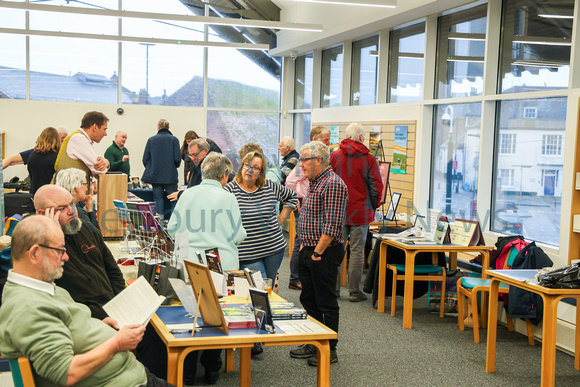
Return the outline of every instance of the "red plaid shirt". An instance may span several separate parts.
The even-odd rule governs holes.
[[[348,191],[346,186],[340,177],[332,171],[329,166],[317,176],[310,183],[307,195],[303,200],[298,221],[298,229],[297,234],[301,245],[306,246],[316,246],[321,238],[322,233],[333,237],[333,242],[341,243],[343,240],[342,230],[345,220],[346,212],[348,201]]]

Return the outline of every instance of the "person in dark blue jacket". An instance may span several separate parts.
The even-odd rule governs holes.
[[[169,122],[161,118],[158,124],[158,133],[148,139],[143,156],[143,163],[145,167],[145,171],[142,177],[142,181],[151,184],[153,189],[153,195],[156,206],[156,212],[161,215],[163,219],[169,219],[174,205],[167,209],[164,206],[164,198],[168,195],[177,191],[178,179],[178,171],[181,161],[181,156],[179,140],[169,130]]]

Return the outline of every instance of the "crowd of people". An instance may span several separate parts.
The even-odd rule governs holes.
[[[339,333],[339,279],[346,241],[350,239],[349,284],[349,301],[358,302],[366,299],[361,287],[365,239],[376,208],[380,206],[383,187],[377,163],[364,144],[365,132],[360,124],[350,124],[338,150],[330,152],[330,129],[322,127],[312,128],[309,141],[298,150],[292,137],[282,137],[278,148],[282,159],[278,166],[267,160],[259,144],[250,142],[239,148],[238,170],[215,142],[188,131],[182,145],[169,129],[169,122],[163,119],[157,123],[157,133],[148,139],[142,160],[145,170],[141,180],[152,185],[156,211],[166,221],[169,234],[189,233],[190,252],[218,247],[223,270],[248,268],[261,273],[263,278],[275,280],[287,246],[281,226],[293,211],[296,220],[297,236],[290,262],[291,271],[288,288],[301,290],[300,300],[309,315]],[[91,177],[112,170],[130,174],[129,153],[125,145],[128,135],[120,130],[102,158],[92,147],[106,136],[109,119],[101,112],[89,112],[82,119],[80,129],[59,138],[59,131],[52,127],[44,129],[31,152],[3,161],[3,167],[20,163],[28,164],[36,214],[21,221],[14,229],[12,251],[14,265],[8,276],[0,310],[0,352],[7,357],[25,356],[30,359],[39,381],[57,385],[83,380],[95,385],[124,383],[129,379],[133,385],[164,386],[167,374],[167,355],[162,342],[152,327],[129,326],[119,330],[116,322],[109,318],[102,307],[125,287],[123,276],[100,232],[95,205],[89,188]],[[221,350],[208,350],[200,354],[206,383],[216,384],[222,364]],[[316,347],[303,345],[289,351],[291,357],[308,359],[308,365],[317,366]],[[192,383],[195,374],[198,354],[194,352],[185,361],[184,384]],[[178,192],[178,169],[183,160],[185,165],[184,179],[189,188]],[[38,300],[40,307],[32,315],[22,301],[24,297]],[[336,338],[330,341],[332,363],[338,361]],[[80,333],[84,325],[95,336],[90,339]],[[15,328],[16,321],[27,321],[31,326]],[[43,349],[52,348],[49,357]],[[49,328],[38,328],[47,321]]]

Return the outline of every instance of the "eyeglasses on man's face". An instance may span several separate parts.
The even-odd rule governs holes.
[[[261,168],[256,166],[253,166],[247,163],[243,165],[245,169],[254,173],[259,173],[261,172]]]
[[[61,248],[53,247],[47,245],[41,244],[39,244],[39,246],[44,248],[54,250],[60,252],[60,256],[59,256],[61,259],[66,252],[67,251],[65,247]]]
[[[299,158],[299,162],[305,162],[309,160],[317,159],[319,157],[313,156],[311,157],[301,157]]]

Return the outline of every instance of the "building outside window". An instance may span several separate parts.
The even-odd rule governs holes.
[[[304,144],[310,142],[311,120],[311,113],[294,113],[294,126],[293,130],[297,151],[299,151],[299,148]]]
[[[497,102],[498,117],[496,127],[496,138],[498,142],[494,161],[495,171],[493,179],[494,187],[493,191],[491,225],[492,231],[509,234],[520,234],[527,238],[552,245],[559,245],[559,232],[562,189],[562,175],[564,160],[562,152],[565,139],[565,122],[567,103],[566,97],[536,99],[504,100]],[[537,107],[537,119],[531,120],[523,118],[523,110],[530,104]],[[505,169],[514,171],[506,175]],[[501,152],[507,150],[514,152]]]
[[[443,210],[446,215],[452,220],[456,218],[477,219],[477,200],[481,122],[481,103],[470,103],[468,104],[461,104],[439,105],[435,106],[433,139],[430,202],[431,208]]]
[[[533,119],[537,118],[537,108],[533,107],[525,107],[524,110],[523,116],[527,119]]]
[[[394,102],[417,101],[422,99],[423,74],[424,60],[425,36],[425,23],[421,23],[408,27],[393,30],[390,34],[390,42],[389,46],[390,50],[388,77],[388,102]]]
[[[452,11],[439,18],[438,50],[436,80],[436,98],[463,97],[481,95],[483,91],[483,73],[485,50],[487,11],[487,4],[459,12]]]
[[[378,48],[379,39],[377,35],[362,40],[356,41],[352,43],[352,65],[351,98],[350,102],[351,106],[376,104],[377,82]]]
[[[512,93],[545,90],[564,89],[568,88],[574,5],[574,0],[503,0],[503,31],[501,43],[499,93]]]
[[[542,135],[542,155],[562,155],[562,135]]]
[[[502,154],[515,154],[516,148],[516,137],[517,135],[512,133],[508,134],[502,133],[501,135],[500,133],[499,153]]]
[[[341,107],[343,68],[343,47],[342,45],[325,50],[322,52],[321,97],[320,105],[322,108],[337,107]]]

